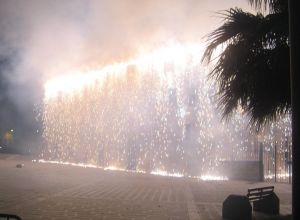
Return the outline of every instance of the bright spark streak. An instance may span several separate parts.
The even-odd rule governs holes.
[[[105,167],[104,170],[118,171],[127,171],[127,170],[120,168],[119,168],[115,166],[107,166],[109,167]]]
[[[184,175],[179,173],[169,173],[165,171],[160,170],[157,170],[153,171],[149,174],[162,176],[175,177],[184,177]]]
[[[91,164],[77,163],[68,162],[60,161],[52,161],[41,159],[37,160],[32,160],[32,162],[45,163],[54,164],[67,165],[79,167],[90,168],[102,168],[102,167]]]
[[[45,98],[46,100],[57,97],[60,94],[71,94],[76,91],[79,91],[86,87],[86,86],[91,85],[97,81],[100,82],[104,79],[110,74],[120,75],[126,72],[127,67],[132,65],[136,66],[140,70],[144,70],[150,67],[155,68],[168,61],[172,61],[180,65],[184,66],[189,58],[196,59],[194,62],[200,62],[200,58],[202,54],[203,49],[203,45],[199,44],[189,44],[185,45],[177,44],[171,44],[173,45],[166,46],[156,50],[151,53],[141,56],[127,62],[120,63],[116,63],[97,70],[81,71],[75,71],[68,73],[66,73],[59,77],[50,80],[46,82],[44,86],[45,92]]]
[[[99,166],[91,165],[93,164],[75,163],[59,161],[52,161],[41,159],[37,160],[32,160],[32,162],[44,163],[53,164],[67,165],[72,166],[88,168],[99,168],[107,171],[119,171],[137,173],[147,173],[144,171],[130,171],[125,169],[119,168],[115,166],[109,166],[104,168]],[[162,176],[171,177],[175,177],[180,178],[184,177],[184,175],[180,173],[170,173],[166,171],[160,170],[156,170],[150,172],[151,175]],[[204,176],[196,177],[198,176],[188,177],[191,178],[196,178],[200,179],[204,181],[223,181],[228,180],[228,178],[223,176],[203,175]]]
[[[200,178],[201,180],[206,181],[225,181],[229,180],[228,177],[224,176],[220,176],[208,175],[202,175]]]

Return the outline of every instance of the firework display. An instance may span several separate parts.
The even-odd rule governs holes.
[[[103,68],[77,72],[48,81],[45,86],[45,94],[43,110],[43,135],[45,146],[40,157],[49,161],[57,161],[82,164],[89,164],[105,168],[113,167],[123,170],[130,170],[155,174],[163,172],[177,176],[185,176],[218,175],[218,166],[222,160],[258,160],[258,141],[257,134],[249,128],[249,118],[239,110],[229,120],[222,120],[222,116],[217,106],[217,84],[207,77],[210,68],[201,64],[202,45],[172,45],[155,51],[127,62],[110,65]],[[291,135],[290,121],[288,116],[265,128],[261,133],[266,152],[272,151],[274,143],[277,143],[278,151],[283,153],[287,151],[286,141]]]

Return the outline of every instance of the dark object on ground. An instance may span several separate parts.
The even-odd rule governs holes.
[[[275,193],[274,190],[274,186],[270,186],[268,187],[256,188],[252,189],[248,189],[248,192],[247,196],[249,200],[253,202],[253,210],[256,211],[268,214],[271,214],[278,215],[279,213],[280,206],[279,199]]]
[[[284,216],[275,216],[263,218],[262,220],[292,220],[292,215],[288,215]]]
[[[252,218],[252,209],[251,205],[247,196],[237,195],[229,195],[225,200],[223,203],[222,211],[222,215],[223,219],[232,220],[251,220]]]
[[[21,168],[25,165],[23,164],[17,164],[16,166],[17,168]]]
[[[11,214],[1,214],[0,212],[0,218],[6,218],[7,220],[11,219],[12,220],[22,220],[19,216]]]

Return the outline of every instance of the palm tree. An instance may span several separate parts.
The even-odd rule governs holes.
[[[253,123],[259,127],[266,122],[276,119],[278,115],[285,113],[290,110],[291,105],[290,96],[289,60],[288,29],[288,6],[286,0],[248,0],[255,8],[268,10],[269,14],[265,16],[260,12],[254,15],[237,8],[232,8],[221,14],[225,20],[224,24],[208,35],[208,45],[204,54],[203,60],[211,61],[213,53],[219,46],[223,46],[223,50],[217,57],[215,66],[210,74],[211,77],[216,79],[218,84],[219,106],[222,108],[224,117],[230,115],[237,107],[241,106],[243,110],[249,114]]]
[[[277,115],[292,110],[292,126],[293,164],[292,207],[293,219],[300,219],[300,212],[299,208],[300,200],[300,146],[300,138],[299,134],[300,128],[300,122],[299,117],[300,113],[299,100],[300,76],[299,78],[300,65],[299,61],[300,53],[299,31],[300,27],[300,23],[297,17],[299,10],[299,4],[297,5],[295,0],[248,0],[252,6],[259,10],[269,11],[269,15],[263,16],[260,12],[255,15],[244,12],[240,9],[230,9],[223,14],[225,17],[225,23],[208,36],[209,44],[204,54],[203,59],[211,60],[213,51],[220,45],[225,45],[225,50],[219,55],[215,67],[211,73],[211,77],[216,78],[219,84],[220,106],[223,107],[224,115],[227,115],[240,105],[252,116],[252,122],[259,126],[265,122],[271,120],[276,119]]]

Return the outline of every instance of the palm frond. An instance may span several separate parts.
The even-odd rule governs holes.
[[[210,34],[206,36],[209,43],[205,51],[203,56],[202,61],[206,60],[209,61],[213,53],[217,46],[232,42],[237,41],[246,34],[250,41],[251,37],[252,39],[251,35],[254,36],[263,17],[261,14],[256,15],[256,16],[250,13],[245,12],[238,8],[231,8],[223,13],[225,23]]]
[[[208,45],[203,56],[202,60],[210,61],[214,50],[220,45],[227,46],[219,56],[210,76],[216,80],[218,84],[219,107],[222,109],[224,117],[230,116],[231,113],[240,106],[246,112],[250,115],[252,123],[258,127],[269,121],[275,120],[279,115],[284,113],[289,110],[290,106],[289,67],[289,49],[287,41],[288,37],[288,21],[284,14],[280,13],[264,16],[260,14],[255,15],[244,12],[240,9],[231,9],[226,12],[225,23],[213,32],[208,35]]]
[[[251,6],[252,6],[257,10],[265,10],[263,11],[269,10],[271,14],[272,13],[276,13],[281,12],[287,10],[288,4],[288,0],[248,0]]]

